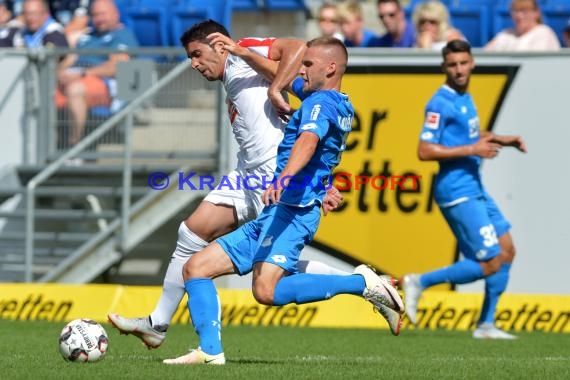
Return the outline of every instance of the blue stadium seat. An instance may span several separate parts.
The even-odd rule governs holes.
[[[201,9],[208,8],[212,19],[225,26],[227,30],[231,33],[231,18],[232,14],[233,0],[184,0],[181,6],[184,7],[188,7],[194,9]]]
[[[171,39],[173,46],[179,46],[179,40],[184,31],[185,31],[197,22],[200,22],[214,17],[213,13],[210,8],[193,8],[186,6],[181,6],[172,10],[171,15]]]
[[[545,6],[541,8],[544,18],[544,22],[552,28],[556,33],[562,45],[562,31],[566,26],[570,17],[570,1],[566,0],[564,5],[560,0],[557,4],[549,3]]]
[[[513,24],[508,5],[506,6],[498,6],[494,8],[493,12],[492,21],[493,19],[492,26],[493,37],[494,36],[504,29],[511,28],[513,27]]]
[[[263,8],[263,0],[233,0],[233,4],[232,7],[233,11],[258,11]]]
[[[265,8],[269,11],[305,11],[307,8],[304,0],[264,0]]]
[[[489,8],[485,5],[480,5],[468,6],[464,5],[459,7],[451,6],[449,10],[450,12],[451,22],[454,27],[461,31],[473,47],[481,47],[488,41],[490,28],[489,25]]]
[[[141,46],[151,47],[149,46],[169,46],[169,38],[167,25],[169,17],[168,18],[167,8],[159,7],[140,7],[132,6],[127,8],[124,17],[125,24],[134,32]]]

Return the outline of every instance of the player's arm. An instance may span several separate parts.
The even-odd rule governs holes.
[[[289,114],[292,110],[289,104],[283,98],[281,92],[284,90],[291,90],[290,85],[297,76],[301,66],[301,62],[307,47],[305,42],[297,39],[282,38],[275,40],[271,48],[269,58],[275,61],[279,61],[279,66],[268,90],[268,96],[271,101],[278,111]]]
[[[284,168],[277,179],[274,185],[269,186],[263,195],[263,200],[266,205],[278,202],[282,193],[283,189],[287,187],[291,178],[296,175],[299,171],[307,165],[315,152],[320,138],[317,134],[307,131],[300,134],[297,139],[292,148],[291,153]]]
[[[423,161],[437,161],[460,158],[474,155],[486,158],[494,158],[503,146],[493,141],[493,135],[486,135],[474,144],[470,144],[452,147],[449,147],[442,145],[425,141],[420,141],[417,154],[419,159]]]
[[[233,39],[218,32],[211,34],[207,37],[211,45],[218,43],[222,43],[225,49],[233,55],[237,56],[243,59],[250,67],[263,76],[270,82],[275,78],[278,69],[279,63],[273,60],[264,57],[237,43]]]
[[[498,135],[491,132],[486,132],[481,134],[484,136],[491,136],[490,141],[494,142],[503,146],[513,147],[517,149],[522,152],[526,153],[527,151],[525,142],[521,136],[515,135]]]

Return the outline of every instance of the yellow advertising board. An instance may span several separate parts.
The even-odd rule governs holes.
[[[398,277],[408,272],[423,272],[453,263],[457,258],[456,242],[434,201],[432,188],[437,168],[436,162],[420,162],[416,154],[420,131],[423,125],[425,105],[446,79],[435,67],[357,67],[350,70],[343,79],[343,91],[349,94],[357,113],[347,143],[347,149],[336,172],[346,173],[353,178],[357,176],[380,176],[388,178],[396,176],[421,176],[415,189],[411,180],[404,182],[402,186],[387,186],[366,184],[358,185],[352,180],[343,192],[344,202],[342,208],[331,216],[323,218],[313,244],[316,248],[352,263],[367,263],[377,268],[380,272],[389,273]],[[482,130],[490,130],[501,103],[516,72],[516,68],[488,67],[472,75],[470,89],[478,110]]]
[[[105,323],[109,311],[132,317],[148,315],[153,309],[162,289],[156,286],[26,284],[0,284],[0,319],[13,320],[44,320],[62,322],[78,318],[89,318]],[[270,307],[258,304],[254,299],[250,290],[238,290],[220,289],[219,294],[222,306],[221,316],[223,325],[329,327],[352,328],[373,328],[388,329],[387,324],[379,314],[373,312],[371,304],[359,297],[344,295],[323,302],[300,305],[291,304],[280,307]],[[496,320],[499,327],[521,331],[570,332],[570,295],[522,295],[504,294],[499,303]],[[428,291],[423,294],[418,310],[419,326],[423,328],[434,328],[465,330],[473,328],[479,316],[482,294],[464,294],[448,291]],[[173,318],[172,323],[189,323],[189,316],[184,299]],[[405,320],[404,329],[409,328]]]

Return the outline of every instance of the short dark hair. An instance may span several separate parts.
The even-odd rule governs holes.
[[[208,43],[207,36],[213,33],[218,32],[230,38],[230,35],[226,28],[222,25],[210,19],[203,21],[195,24],[183,33],[180,39],[181,44],[185,49],[190,42],[197,41],[204,43]]]
[[[471,47],[469,43],[467,41],[459,39],[449,41],[446,46],[442,49],[442,56],[444,60],[447,55],[451,53],[458,53],[463,52],[467,53],[471,55]]]
[[[392,3],[396,4],[399,9],[403,8],[402,7],[401,4],[399,0],[377,0],[377,5],[381,4]]]

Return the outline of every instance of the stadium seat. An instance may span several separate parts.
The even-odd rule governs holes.
[[[263,8],[263,0],[233,0],[233,4],[232,7],[233,11],[258,11]]]
[[[504,29],[511,28],[513,27],[513,23],[511,17],[508,5],[505,6],[495,7],[493,11],[493,15],[492,30],[494,36]]]
[[[171,15],[171,40],[173,46],[179,46],[179,40],[184,31],[196,23],[208,19],[214,19],[214,15],[210,8],[192,8],[185,6],[181,6],[172,10]]]
[[[471,6],[463,5],[458,7],[452,6],[449,8],[452,26],[460,30],[473,47],[481,47],[488,41],[490,28],[489,27],[489,8],[485,5],[475,5]]]
[[[233,0],[184,0],[181,6],[190,8],[195,9],[208,9],[210,14],[210,18],[218,22],[226,27],[231,34],[231,18],[232,14]]]
[[[264,0],[265,8],[269,11],[305,11],[307,8],[304,0]]]
[[[544,17],[544,22],[548,25],[554,30],[562,44],[562,31],[566,26],[570,17],[570,1],[566,0],[563,5],[560,1],[556,4],[549,3],[542,8],[542,13]]]
[[[127,8],[124,17],[125,23],[135,34],[141,46],[148,47],[169,46],[169,38],[167,25],[168,19],[167,8],[161,7],[144,7],[132,6]]]

